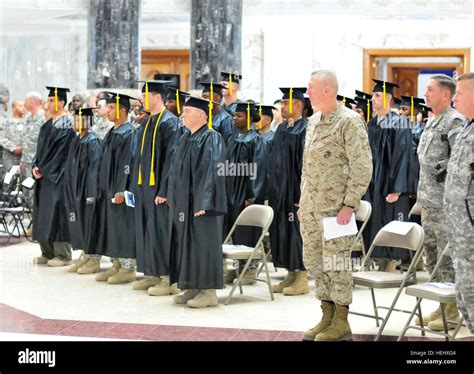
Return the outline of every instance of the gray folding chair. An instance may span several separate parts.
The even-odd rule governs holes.
[[[422,207],[420,203],[416,202],[414,206],[412,208],[409,213],[409,218],[411,218],[411,216],[416,215],[421,216]]]
[[[223,253],[224,261],[228,259],[246,261],[244,268],[240,274],[237,266],[237,277],[229,294],[224,303],[226,306],[234,293],[238,286],[241,294],[243,293],[241,282],[244,277],[267,283],[272,301],[274,298],[263,244],[263,240],[273,220],[274,214],[272,207],[257,204],[253,204],[244,209],[238,217],[223,244]],[[235,245],[231,244],[231,237],[233,233],[238,226],[247,226],[260,227],[262,230],[260,237],[254,247],[250,247],[241,245]],[[252,260],[262,260],[263,262],[266,275],[266,280],[257,278],[250,278],[245,275]]]
[[[395,309],[396,304],[404,287],[408,284],[417,284],[415,267],[421,256],[423,251],[424,232],[421,226],[415,223],[407,222],[399,222],[405,224],[412,226],[405,236],[388,231],[390,223],[381,228],[375,237],[371,245],[367,254],[363,260],[360,271],[352,273],[354,285],[368,287],[371,293],[374,311],[374,315],[351,311],[350,313],[356,315],[375,319],[377,328],[379,326],[379,320],[383,320],[375,339],[378,340],[382,333],[390,316],[393,311],[410,312],[408,311]],[[377,246],[384,246],[400,248],[409,250],[412,259],[406,273],[397,273],[369,270],[370,258],[374,249]],[[398,288],[396,295],[390,307],[377,306],[376,302],[374,289],[386,289],[388,288]],[[378,315],[378,309],[389,309],[384,318]]]
[[[417,302],[410,315],[398,339],[399,342],[405,335],[408,329],[413,329],[420,330],[423,336],[425,336],[425,332],[428,332],[439,335],[444,336],[447,341],[454,340],[465,318],[461,317],[458,322],[446,320],[445,308],[446,304],[456,304],[456,295],[454,287],[452,288],[441,288],[429,283],[432,282],[442,261],[443,257],[449,250],[449,245],[447,245],[437,262],[435,267],[427,283],[419,284],[408,286],[405,290],[406,294],[417,298]],[[435,301],[440,303],[441,317],[443,322],[444,332],[434,331],[424,326],[421,308],[421,303],[423,299]],[[418,317],[420,322],[420,326],[410,325],[411,322],[418,309]],[[455,328],[451,335],[449,333],[448,326],[448,322],[452,322],[457,323]]]
[[[371,216],[372,211],[372,207],[370,203],[361,199],[358,210],[355,213],[355,217],[356,221],[362,222],[362,225],[352,243],[350,249],[352,250],[361,238],[364,230]],[[362,252],[364,258],[366,254],[365,247],[362,242]]]

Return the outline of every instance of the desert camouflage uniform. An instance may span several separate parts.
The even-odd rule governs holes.
[[[334,217],[344,205],[357,208],[370,182],[372,174],[372,161],[366,127],[361,118],[354,112],[339,105],[336,110],[322,120],[320,112],[311,117],[308,126],[303,161],[302,194],[300,205],[305,265],[315,279],[316,289],[316,297],[321,300],[331,301],[340,305],[349,305],[352,301],[352,280],[350,263],[351,259],[350,247],[356,237],[348,236],[325,241],[323,237],[322,221],[323,217]]]

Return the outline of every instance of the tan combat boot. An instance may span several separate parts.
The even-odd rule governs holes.
[[[247,269],[246,273],[242,279],[241,284],[242,285],[251,285],[256,284],[257,281],[254,279],[249,279],[245,277],[253,278],[257,278],[257,270],[255,269]],[[234,283],[238,280],[236,279],[238,278],[234,279]]]
[[[120,268],[121,267],[120,262],[118,259],[114,259],[112,262],[112,267],[106,271],[101,273],[96,276],[96,281],[107,281],[109,277],[113,276],[114,274],[118,273],[118,272]]]
[[[52,258],[54,259],[48,260],[47,265],[51,267],[57,267],[66,266],[70,264],[72,262],[69,260],[61,260],[60,258],[56,257]]]
[[[179,293],[180,291],[177,287],[176,283],[170,285],[169,278],[168,276],[163,276],[162,275],[161,280],[158,284],[153,287],[148,288],[148,295],[153,296],[162,296],[175,295]]]
[[[200,290],[196,289],[187,289],[183,294],[174,296],[173,298],[173,302],[177,304],[187,304],[188,301],[192,299],[196,296],[198,295]]]
[[[307,272],[305,271],[298,271],[300,272],[296,272],[296,276],[295,280],[292,284],[287,287],[286,286],[283,290],[283,294],[286,295],[298,295],[305,294],[309,293],[309,286],[307,276]]]
[[[121,284],[133,282],[136,278],[136,271],[133,269],[128,269],[120,268],[118,272],[118,273],[115,274],[111,276],[107,279],[108,284]]]
[[[209,289],[205,290],[200,290],[200,292],[192,299],[187,302],[187,306],[194,308],[202,308],[216,306],[218,305],[218,300],[217,296],[216,291],[215,289]]]
[[[332,321],[330,326],[326,329],[318,334],[315,339],[317,341],[331,341],[352,340],[352,334],[350,326],[347,319],[349,310],[349,307],[347,306],[335,304],[335,313]]]
[[[237,277],[237,273],[235,269],[229,269],[231,270],[227,270],[224,274],[224,283],[227,284],[233,284],[233,282],[236,278]]]
[[[321,301],[321,306],[323,314],[321,321],[314,327],[304,332],[302,336],[302,341],[314,341],[316,336],[330,326],[334,315],[335,308],[335,304],[327,301]]]
[[[85,264],[89,259],[89,256],[83,253],[82,253],[80,257],[77,262],[73,265],[69,267],[68,272],[75,273],[77,272],[79,268]]]
[[[448,330],[454,329],[456,327],[460,317],[458,309],[456,304],[447,304],[445,308],[445,315],[447,323]],[[429,322],[428,325],[429,328],[434,331],[444,331],[444,327],[442,318],[440,312],[440,316],[436,319]]]
[[[153,287],[160,283],[161,279],[159,277],[151,276],[145,276],[143,279],[136,281],[132,283],[132,289],[135,290],[147,290],[151,287]]]
[[[289,286],[295,281],[296,277],[296,272],[294,271],[288,271],[287,275],[284,280],[277,285],[272,285],[272,289],[274,293],[282,293],[284,288],[288,287]]]
[[[438,308],[429,315],[423,317],[423,323],[424,327],[427,327],[429,323],[429,322],[433,321],[437,319],[441,316],[441,311],[439,306]],[[417,325],[420,325],[420,322],[418,316],[415,321],[416,326]]]
[[[387,261],[384,271],[386,272],[390,272],[394,273],[397,272],[397,266],[399,265],[399,261],[390,259],[390,260]]]
[[[100,271],[100,260],[96,259],[92,259],[90,258],[85,264],[80,267],[77,271],[78,274],[90,274],[99,273]]]
[[[40,257],[36,257],[33,259],[33,263],[39,265],[46,265],[49,260],[48,258],[43,256],[38,256]]]

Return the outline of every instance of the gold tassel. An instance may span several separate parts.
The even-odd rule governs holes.
[[[180,108],[179,93],[179,89],[176,89],[176,100],[177,108],[177,112],[180,116],[181,112]]]
[[[138,185],[141,185],[142,183],[142,177],[141,162],[141,158],[143,151],[144,147],[144,143],[147,130],[148,127],[151,119],[151,114],[150,117],[149,117],[145,127],[144,130],[142,137],[140,154],[140,158],[138,174],[138,182],[137,180]]]
[[[289,95],[289,113],[292,114],[293,110],[293,90],[294,89],[290,88]]]
[[[213,127],[212,122],[212,118],[213,104],[211,101],[209,104],[208,125],[208,129],[211,130],[212,130]]]
[[[164,108],[160,113],[154,130],[152,142],[152,152],[150,170],[150,180],[149,185],[151,186],[155,186],[156,182],[155,177],[154,167],[155,151],[155,143],[156,135],[160,122],[162,116],[164,112]]]
[[[411,100],[411,121],[414,122],[414,98],[412,95]]]
[[[149,108],[149,97],[148,82],[145,82],[145,104],[147,111]]]
[[[367,122],[371,121],[370,120],[371,107],[370,106],[370,100],[367,100]]]
[[[120,119],[120,114],[119,101],[120,97],[118,93],[116,96],[116,118],[119,119]]]
[[[346,101],[346,97],[343,97],[342,103],[343,105],[343,107],[345,107]]]
[[[55,89],[55,111],[58,112],[58,90],[56,86]]]
[[[386,88],[386,83],[384,80],[383,85],[383,108],[385,109],[387,105]]]
[[[229,73],[229,86],[230,96],[232,96],[232,73]]]
[[[260,121],[259,122],[259,129],[262,129],[263,125],[262,116],[262,105],[260,105],[259,108]]]
[[[247,130],[249,131],[251,127],[250,122],[251,124],[250,115],[250,103],[248,103],[247,112]]]
[[[82,108],[79,108],[79,133],[83,132],[82,131]]]

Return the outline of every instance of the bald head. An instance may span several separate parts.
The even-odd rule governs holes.
[[[310,98],[312,107],[316,110],[320,111],[324,114],[331,112],[337,105],[338,80],[337,79],[336,74],[328,70],[320,70],[312,72],[307,91]]]

